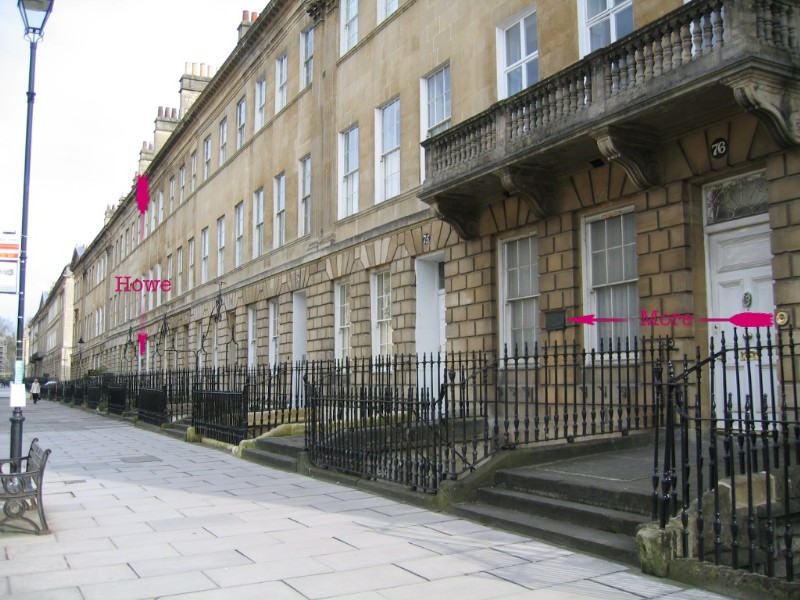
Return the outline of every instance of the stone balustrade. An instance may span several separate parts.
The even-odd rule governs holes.
[[[774,61],[777,55],[783,55],[785,65],[794,62],[798,51],[797,28],[798,0],[694,0],[615,43],[588,56],[571,66],[507,99],[498,102],[485,111],[424,142],[426,154],[426,178],[421,196],[426,201],[448,188],[450,183],[493,171],[524,155],[530,156],[569,137],[588,135],[602,127],[613,126],[635,115],[637,110],[680,94],[682,90],[707,84],[712,79],[735,76],[744,63],[756,57]]]

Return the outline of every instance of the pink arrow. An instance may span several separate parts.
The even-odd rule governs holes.
[[[771,327],[773,324],[773,315],[769,313],[763,313],[746,312],[736,314],[728,318],[699,318],[696,320],[703,322],[729,322],[738,327]]]
[[[141,214],[144,215],[149,201],[149,189],[148,185],[149,179],[147,174],[137,176],[136,183],[136,190],[135,194],[137,206]]]
[[[594,326],[595,323],[604,322],[625,322],[629,319],[623,318],[595,318],[594,314],[587,315],[567,318],[567,321]]]
[[[140,348],[140,355],[144,355],[145,354],[145,350],[147,338],[147,334],[145,333],[140,333],[139,332],[138,337]]]

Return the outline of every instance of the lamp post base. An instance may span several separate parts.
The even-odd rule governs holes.
[[[10,435],[10,459],[20,459],[22,456],[22,445],[23,423],[25,419],[21,408],[15,407],[12,415],[9,420],[11,424]],[[20,463],[15,461],[14,464],[14,471],[19,473]]]

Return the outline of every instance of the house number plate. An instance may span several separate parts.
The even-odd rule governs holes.
[[[727,139],[723,138],[717,138],[710,144],[710,149],[712,157],[716,159],[720,159],[726,155],[728,151],[728,143]]]

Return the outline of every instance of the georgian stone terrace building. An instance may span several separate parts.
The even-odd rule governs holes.
[[[237,46],[218,70],[190,67],[181,80],[180,108],[159,111],[153,144],[143,147],[139,169],[149,177],[150,206],[141,220],[132,189],[85,252],[75,262],[75,338],[84,338],[83,358],[110,371],[389,354],[488,349],[567,341],[595,347],[601,338],[671,333],[686,350],[727,324],[698,322],[699,318],[781,310],[796,322],[800,297],[800,185],[797,4],[796,0],[721,0],[498,0],[474,2],[439,0],[271,0],[259,15],[244,15]],[[171,281],[169,291],[118,292],[119,277]],[[568,318],[591,314],[628,321],[593,325],[570,323]],[[140,330],[147,334],[144,357],[137,350]]]

